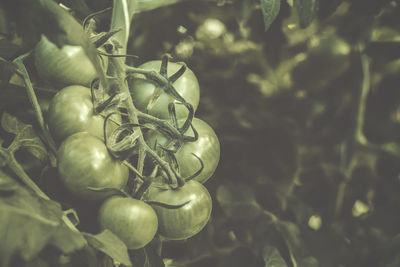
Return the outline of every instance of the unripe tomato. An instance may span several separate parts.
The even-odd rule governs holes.
[[[78,132],[68,137],[61,145],[57,153],[57,165],[60,178],[65,187],[73,193],[90,200],[101,200],[109,196],[109,192],[89,190],[91,188],[108,188],[123,189],[127,183],[129,172],[127,167],[121,164],[118,160],[114,159],[107,149],[104,143],[101,139],[86,132]]]
[[[143,75],[138,74],[133,78],[128,79],[133,102],[138,109],[144,112],[148,112],[149,114],[162,119],[169,119],[168,104],[175,102],[179,102],[172,96],[165,92],[162,93],[156,101],[153,107],[149,110],[147,110],[148,105],[156,88],[159,86],[155,83],[146,79]],[[188,67],[181,77],[176,80],[173,85],[177,92],[189,103],[193,106],[195,111],[198,107],[200,96],[199,84],[197,79],[193,72]],[[140,68],[148,70],[160,71],[161,64],[160,60],[146,62],[138,67]],[[183,65],[169,61],[167,69],[168,78],[180,69]],[[176,105],[176,112],[177,118],[186,118],[188,114],[187,108],[183,105]]]
[[[176,189],[170,189],[166,190],[151,186],[145,195],[145,199],[156,202],[164,203],[169,205],[178,206],[184,203],[189,202],[182,207],[171,209],[155,204],[151,204],[157,215],[159,226],[159,234],[166,239],[171,240],[181,240],[189,238],[193,236],[202,230],[210,219],[212,207],[212,199],[207,189],[199,182],[192,180],[183,185],[183,186]]]
[[[65,138],[75,133],[85,131],[104,139],[104,134],[103,128],[104,126],[104,117],[99,114],[94,114],[90,89],[86,87],[78,85],[72,85],[64,88],[57,93],[50,102],[48,110],[48,124],[49,130],[52,136],[59,145]],[[109,133],[116,128],[116,124],[109,120],[107,124],[107,132]],[[119,120],[118,115],[113,115],[112,118]]]
[[[219,162],[220,154],[220,144],[217,136],[212,128],[204,121],[195,117],[192,122],[193,127],[198,131],[198,139],[194,142],[185,142],[178,150],[175,154],[176,159],[179,167],[179,171],[182,178],[186,178],[191,176],[201,169],[201,164],[198,158],[193,155],[194,154],[202,160],[204,167],[200,174],[194,178],[196,180],[202,183],[206,182],[214,173]],[[146,135],[146,139],[149,145],[153,148],[156,142],[161,145],[165,145],[168,140],[164,135],[157,131],[151,130]],[[193,136],[193,132],[190,127],[184,135]]]
[[[135,199],[115,196],[106,200],[101,206],[99,213],[99,224],[102,229],[108,229],[118,236],[126,245],[128,249],[138,249],[143,247],[149,243],[154,237],[158,228],[158,220],[155,212],[151,206],[142,201]]]
[[[37,71],[42,78],[49,81],[62,86],[78,84],[85,86],[90,86],[91,82],[98,76],[93,65],[85,53],[82,47],[78,46],[65,45],[60,49],[43,35],[34,50],[34,60]],[[103,63],[103,67],[106,68],[108,63],[106,57],[101,57],[100,63]]]

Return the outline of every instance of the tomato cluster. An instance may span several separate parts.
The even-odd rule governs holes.
[[[211,126],[193,115],[199,104],[200,94],[199,83],[194,73],[182,63],[168,62],[168,59],[150,61],[134,69],[127,79],[132,101],[136,109],[139,124],[132,124],[126,112],[126,108],[121,101],[108,101],[115,98],[109,96],[107,91],[94,88],[96,74],[90,61],[84,70],[67,71],[63,77],[59,77],[58,71],[42,62],[43,51],[50,49],[60,61],[60,66],[81,57],[78,50],[64,51],[50,45],[48,40],[42,39],[35,50],[35,63],[40,75],[49,81],[66,86],[57,93],[50,102],[47,119],[48,129],[57,145],[57,166],[60,180],[66,189],[79,198],[99,205],[98,222],[101,229],[109,229],[125,243],[128,249],[136,249],[146,246],[157,234],[166,240],[182,240],[192,237],[204,228],[211,216],[212,200],[208,191],[203,184],[213,175],[218,164],[220,155],[220,146],[218,138]],[[117,145],[111,148],[109,141],[113,139],[114,145],[136,131],[138,126],[143,139],[128,146],[129,153],[118,153],[128,148],[119,149]],[[141,172],[134,170],[130,172],[140,156],[137,150],[140,145],[144,146],[151,160],[143,161],[145,165]],[[128,183],[129,178],[133,181],[133,186]]]

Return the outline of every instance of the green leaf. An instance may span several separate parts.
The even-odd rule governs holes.
[[[305,28],[309,26],[313,20],[315,18],[318,6],[318,0],[294,0],[294,6],[296,7],[299,17],[299,21],[300,27]]]
[[[262,209],[256,201],[254,193],[252,188],[246,185],[236,184],[223,184],[225,185],[220,185],[217,189],[216,197],[218,202],[221,206],[226,216],[235,220],[242,221],[251,221],[257,218],[263,211]]]
[[[266,31],[267,31],[271,25],[278,15],[280,10],[280,0],[261,0],[260,5],[261,3],[261,9],[264,21],[265,32]]]
[[[7,266],[14,255],[19,255],[23,260],[28,261],[34,258],[47,244],[51,244],[65,252],[71,252],[81,248],[87,243],[81,234],[68,228],[62,220],[62,211],[60,205],[56,202],[39,198],[9,177],[1,174],[2,183],[10,185],[14,183],[13,187],[13,194],[0,197],[0,241],[0,266]],[[68,251],[64,249],[68,247]]]
[[[283,258],[281,256],[279,252],[275,247],[267,246],[262,249],[262,257],[265,263],[265,267],[287,267],[287,265]]]
[[[96,235],[94,235],[87,233],[83,233],[86,239],[90,245],[106,254],[116,261],[127,266],[132,266],[128,253],[126,245],[113,233],[107,229]]]
[[[13,116],[6,112],[3,112],[1,119],[1,126],[6,132],[11,133],[16,135],[13,141],[13,145],[14,145],[18,148],[22,148],[27,150],[31,154],[42,162],[44,162],[47,160],[48,156],[47,150],[40,138],[37,135],[32,125],[29,125],[22,122],[17,118]]]

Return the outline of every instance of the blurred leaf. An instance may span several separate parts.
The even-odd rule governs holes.
[[[145,12],[143,11],[148,11],[162,7],[174,4],[181,2],[188,1],[186,0],[137,0],[136,9],[136,13]]]
[[[226,216],[235,220],[242,221],[250,221],[255,219],[262,213],[262,209],[256,201],[253,189],[247,185],[235,184],[225,184],[221,185],[217,188],[216,197],[218,202],[221,206]]]
[[[265,263],[265,267],[287,267],[287,265],[283,258],[281,256],[279,252],[276,248],[269,246],[267,246],[262,249],[262,256],[264,260]]]
[[[90,245],[106,254],[116,261],[123,264],[127,266],[133,266],[129,258],[126,245],[114,234],[110,231],[106,229],[99,234],[94,235],[87,233],[83,233],[86,239]]]
[[[6,39],[0,39],[0,57],[2,57],[6,59],[10,59],[17,53],[20,48],[18,45],[14,44]]]
[[[265,31],[267,31],[278,15],[280,10],[280,1],[282,0],[261,0],[261,9],[264,20],[264,25]]]
[[[374,42],[370,42],[364,51],[366,54],[374,58],[374,59],[378,59],[382,61],[389,61],[394,60],[400,58],[400,42],[395,42],[378,41]]]
[[[11,193],[15,191],[18,187],[18,185],[9,175],[5,173],[0,169],[0,193]]]
[[[319,12],[321,13],[322,17],[327,17],[334,13],[338,7],[343,1],[344,0],[320,0],[319,7]]]
[[[242,2],[241,11],[241,21],[245,23],[246,22],[248,21],[251,16],[254,7],[256,2],[253,0],[245,0]]]
[[[294,5],[296,8],[298,12],[299,16],[299,22],[301,27],[304,28],[308,27],[311,23],[315,17],[316,15],[318,4],[318,0],[294,0]]]
[[[11,133],[16,135],[13,141],[13,145],[14,145],[18,148],[23,148],[27,150],[31,154],[42,162],[46,160],[48,156],[47,150],[41,140],[37,135],[32,125],[29,125],[22,122],[17,118],[13,116],[6,112],[3,112],[1,119],[1,126],[6,132]]]
[[[309,256],[311,257],[306,257],[302,259],[299,263],[299,266],[306,267],[318,267],[319,265],[318,260],[316,258]]]
[[[291,222],[287,221],[279,221],[279,229],[285,240],[289,242],[293,247],[297,248],[301,247],[300,231],[299,227],[295,224]]]
[[[0,55],[0,81],[4,81],[6,87],[6,85],[14,72],[15,68],[13,64],[2,57]],[[0,91],[4,89],[0,87]]]
[[[260,266],[257,260],[255,253],[248,248],[244,247],[240,247],[235,249],[230,253],[224,256],[221,261],[218,267],[244,267],[242,266],[251,267]]]
[[[164,267],[165,265],[161,257],[160,257],[152,246],[153,245],[147,245],[146,247],[139,249],[130,251],[130,254],[132,262],[132,266],[137,267],[135,266],[146,267]]]
[[[14,193],[0,198],[0,209],[1,213],[0,220],[0,251],[0,266],[7,266],[12,257],[17,254],[26,261],[33,259],[47,244],[52,244],[66,253],[82,248],[86,243],[81,234],[67,228],[62,219],[62,211],[60,205],[56,202],[39,198],[35,195],[6,176],[2,175],[2,180],[9,184],[15,183]],[[68,247],[68,251],[63,250]]]

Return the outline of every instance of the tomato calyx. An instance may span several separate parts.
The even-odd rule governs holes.
[[[116,104],[115,97],[118,95],[115,93],[111,94],[108,98],[104,100],[100,100],[96,98],[96,95],[95,90],[99,90],[101,95],[104,96],[104,90],[98,88],[99,79],[95,78],[91,83],[90,87],[91,97],[93,105],[93,114],[97,115],[101,113],[105,110],[112,107],[112,106],[116,106]]]
[[[138,131],[135,131],[134,128],[142,126],[139,124],[129,123],[125,123],[118,126],[108,137],[106,134],[107,124],[113,114],[118,114],[118,112],[112,112],[105,117],[103,130],[104,132],[104,142],[109,152],[116,158],[120,160],[124,160],[131,156],[134,152],[137,147],[137,141],[139,137]]]
[[[147,105],[146,109],[147,111],[151,110],[163,92],[164,92],[171,96],[178,101],[186,106],[191,106],[189,110],[195,110],[190,103],[189,103],[178,93],[173,84],[176,81],[184,74],[187,68],[184,64],[173,74],[168,78],[167,71],[169,58],[166,54],[162,58],[160,70],[158,71],[135,68],[130,66],[126,66],[128,77],[131,75],[136,73],[144,75],[146,79],[157,84],[157,85]]]

